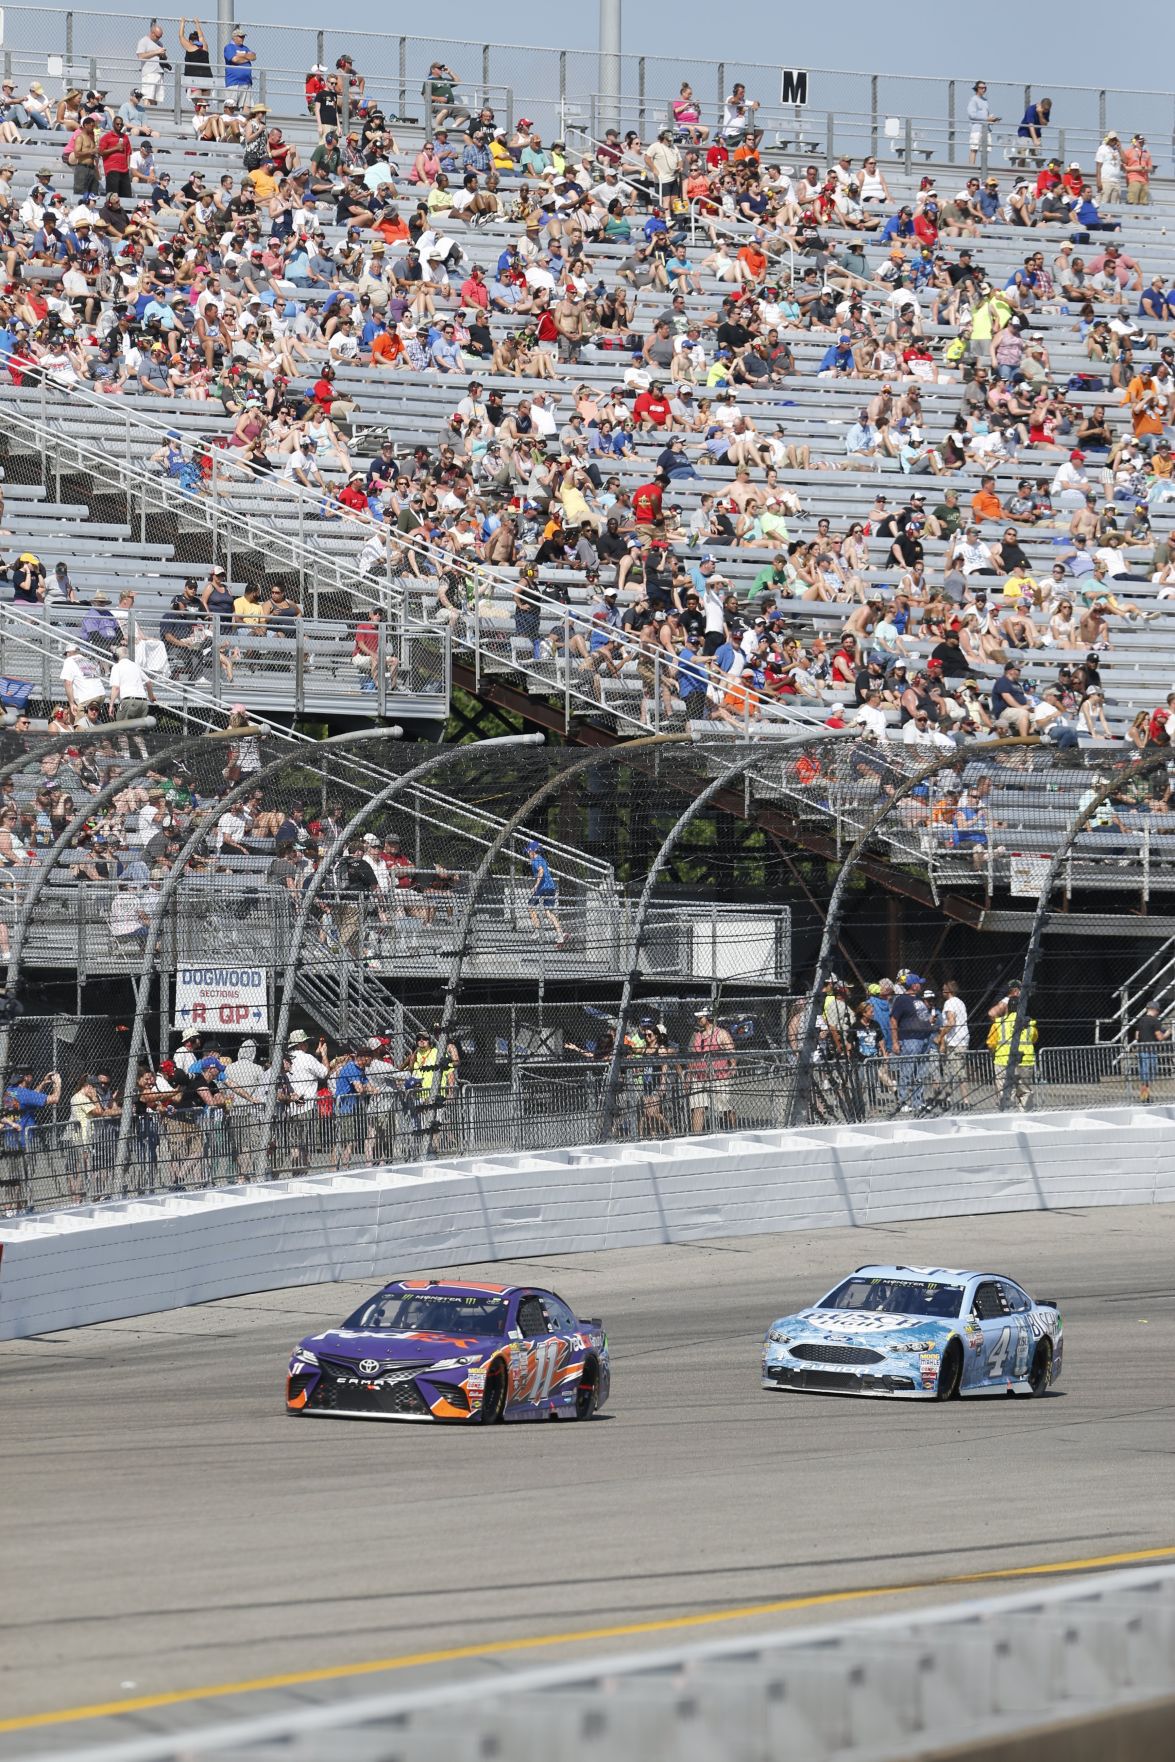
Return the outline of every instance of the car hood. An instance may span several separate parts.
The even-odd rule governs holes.
[[[903,1342],[945,1341],[962,1326],[958,1319],[819,1309],[815,1308],[777,1319],[772,1325],[771,1331],[786,1334],[792,1339],[821,1340],[835,1343],[876,1344],[880,1347]]]
[[[503,1337],[453,1336],[427,1332],[358,1331],[342,1328],[304,1338],[299,1345],[319,1357],[325,1355],[347,1361],[376,1360],[382,1366],[397,1363],[435,1364],[463,1358],[475,1362],[507,1343]]]

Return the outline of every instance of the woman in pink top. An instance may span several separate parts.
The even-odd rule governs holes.
[[[679,98],[672,103],[672,113],[675,127],[679,134],[686,136],[695,143],[702,143],[709,139],[709,129],[701,124],[699,107],[692,93],[692,86],[686,81],[681,85]]]
[[[441,170],[441,164],[431,141],[425,141],[415,158],[409,181],[433,186]]]

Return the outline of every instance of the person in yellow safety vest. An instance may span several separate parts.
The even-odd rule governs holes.
[[[1019,1040],[1016,1051],[1016,1063],[1012,1080],[1012,1093],[1021,1109],[1027,1105],[1031,1078],[1024,1079],[1021,1073],[1035,1068],[1038,1033],[1036,1020],[1026,1015],[1022,1016],[1010,1009],[993,1021],[987,1037],[987,1043],[993,1054],[996,1081],[997,1101],[1002,1097],[1007,1079],[1007,1070],[1019,1022]]]
[[[456,1068],[451,1058],[442,1059],[438,1046],[423,1029],[416,1037],[416,1044],[407,1066],[410,1075],[417,1083],[414,1101],[418,1131],[427,1132],[430,1145],[434,1149],[443,1106],[452,1098],[456,1085]]]
[[[438,1066],[441,1062],[438,1048],[425,1031],[418,1033],[415,1049],[409,1062],[409,1073],[418,1080],[421,1099],[430,1099],[436,1084]],[[456,1071],[451,1061],[447,1060],[440,1072],[439,1096],[443,1102],[451,1098],[456,1085]]]

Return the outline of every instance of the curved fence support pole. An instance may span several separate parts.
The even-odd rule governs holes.
[[[281,1006],[272,1039],[270,1073],[261,1132],[262,1143],[268,1143],[276,1112],[281,1064],[289,1028],[295,978],[307,927],[319,892],[337,859],[362,825],[373,813],[393,800],[406,788],[439,769],[485,751],[541,745],[545,737],[540,734],[521,734],[477,742],[472,746],[446,747],[393,781],[369,800],[342,830],[320,863],[303,896],[292,935],[290,954],[283,973]]]
[[[218,798],[198,817],[164,879],[149,922],[138,974],[140,981],[150,978],[167,912],[189,862],[220,817],[237,802],[273,776],[300,762],[302,755],[288,749],[280,756],[245,777],[225,795]],[[136,1012],[128,1054],[115,1161],[115,1176],[124,1175],[130,1149],[136,1075],[146,1036],[145,991]],[[348,747],[399,738],[400,730],[393,728],[366,728],[333,737],[313,747],[315,756],[323,752],[333,754]],[[263,736],[265,729],[232,730],[232,738],[240,740],[242,733]]]
[[[1039,746],[1037,741],[1007,740],[994,747],[991,742],[971,744],[940,754],[905,778],[892,796],[888,797],[867,821],[842,862],[826,911],[824,930],[805,1011],[797,1058],[796,1075],[787,1122],[790,1128],[805,1123],[809,1105],[814,1052],[821,1000],[831,967],[832,953],[839,935],[845,899],[858,859],[890,812],[917,787],[940,772],[963,765],[974,759],[1019,745]]]
[[[628,1015],[635,986],[640,977],[639,962],[647,918],[656,884],[679,840],[692,823],[727,785],[743,775],[752,764],[812,744],[818,736],[811,732],[771,747],[766,754],[760,745],[744,752],[708,784],[679,817],[659,848],[647,875],[638,904],[632,935],[630,966],[624,980],[614,1041],[601,1102],[597,1142],[608,1142],[614,1129],[615,1101]],[[830,741],[838,738],[834,731],[818,737]]]
[[[1123,781],[1166,768],[1169,758],[1166,748],[1139,756],[1095,788],[1090,799],[1074,818],[1051,857],[1042,882],[1027,943],[1021,981],[1021,1008],[1016,1012],[1008,1057],[999,1094],[1000,1111],[1007,1111],[1015,1083],[1023,1025],[1026,1019],[1044,927],[1050,914],[1050,902],[1058,874],[1074,843]]]
[[[593,765],[614,763],[638,751],[644,752],[661,747],[694,744],[689,734],[663,734],[628,741],[611,748],[593,750],[560,770],[527,798],[498,832],[471,882],[469,896],[458,925],[456,943],[446,984],[445,998],[437,1039],[442,1045],[447,1042],[452,1023],[466,955],[470,927],[482,886],[498,856],[509,840],[531,814],[568,781]]]
[[[23,749],[20,757],[6,762],[0,768],[0,782],[14,775],[48,755],[59,752],[64,754],[71,748],[110,738],[111,728],[109,724],[101,724],[97,726],[71,730],[67,734],[53,737],[37,747]],[[118,723],[119,730],[133,733],[151,730],[158,726],[154,716]],[[6,731],[0,726],[0,741]]]
[[[49,849],[33,877],[17,914],[10,946],[7,980],[3,996],[14,997],[18,985],[22,955],[33,913],[58,859],[95,811],[105,807],[122,789],[149,770],[191,750],[192,741],[185,738],[162,749],[154,755],[121,772],[86,802],[67,824]],[[0,1028],[0,1083],[7,1084],[11,1024],[5,1023]],[[217,733],[201,737],[201,742],[222,740],[224,735]],[[129,722],[117,725],[120,731],[133,729],[137,724]],[[138,726],[148,726],[148,719],[144,719]],[[104,731],[109,738],[109,726]]]

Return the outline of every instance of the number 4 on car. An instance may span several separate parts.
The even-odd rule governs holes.
[[[764,1339],[761,1379],[765,1388],[937,1400],[996,1394],[1045,1395],[1061,1374],[1063,1350],[1062,1318],[1055,1300],[1032,1298],[1007,1276],[969,1271],[888,1266],[864,1266],[835,1287],[813,1307],[775,1320]]]

